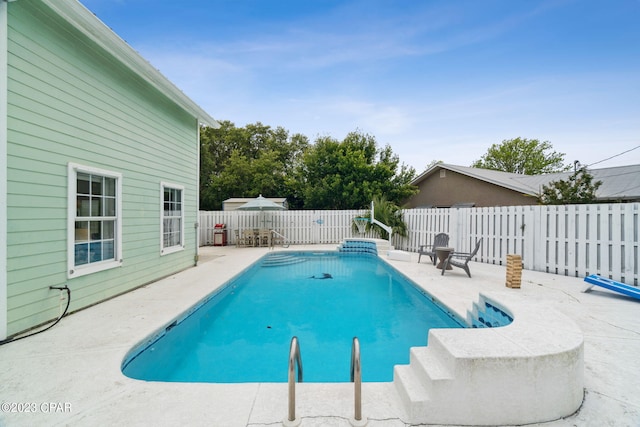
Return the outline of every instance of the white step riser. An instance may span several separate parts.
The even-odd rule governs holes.
[[[417,378],[410,365],[396,365],[394,368],[394,384],[398,392],[403,403],[408,407],[423,404],[430,399],[426,390],[422,384]]]
[[[442,367],[453,375],[455,374],[456,366],[456,360],[449,350],[440,340],[436,334],[430,334],[428,339],[428,343],[427,347],[426,347],[431,354],[436,357]]]
[[[438,356],[431,352],[428,347],[418,348],[412,349],[410,365],[413,371],[417,377],[430,392],[429,388],[437,387],[439,383],[447,382],[452,380],[453,376],[451,371],[445,367]]]
[[[411,349],[409,365],[400,365],[395,367],[394,374],[394,382],[402,401],[410,414],[418,419],[435,404],[434,400],[447,401],[442,399],[451,393],[454,381],[455,359],[436,337],[432,335],[429,339],[429,347],[415,347]]]

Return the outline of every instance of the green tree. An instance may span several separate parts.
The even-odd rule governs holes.
[[[541,142],[536,139],[524,139],[519,137],[511,140],[505,140],[500,144],[493,144],[486,153],[480,159],[472,163],[471,167],[487,169],[529,175],[534,175],[567,171],[572,166],[563,164],[565,154],[552,151],[552,145],[547,141]]]
[[[303,168],[300,174],[303,184],[304,207],[308,209],[355,209],[367,206],[375,195],[385,195],[392,203],[399,203],[417,192],[417,188],[409,184],[415,176],[415,169],[403,165],[399,167],[399,159],[388,146],[378,150],[375,138],[356,131],[348,134],[342,142],[327,136],[319,137],[303,156]]]
[[[586,167],[582,167],[578,169],[565,180],[552,181],[549,185],[543,185],[541,193],[538,197],[538,202],[547,205],[582,204],[594,203],[596,200],[596,191],[601,186],[602,181],[593,182],[594,177],[587,171]]]
[[[232,197],[257,197],[258,195],[287,197],[290,207],[302,206],[302,200],[298,174],[301,167],[302,154],[309,145],[307,137],[300,134],[290,135],[283,127],[272,128],[261,123],[251,124],[239,129],[231,121],[221,121],[219,129],[205,128],[201,129],[200,188],[200,208],[207,210],[221,209],[223,200]]]

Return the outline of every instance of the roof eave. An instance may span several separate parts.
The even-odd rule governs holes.
[[[200,124],[216,128],[220,127],[219,123],[178,88],[147,61],[137,52],[85,7],[77,1],[71,1],[41,0],[44,4],[76,28],[80,32],[133,71],[186,111],[195,116]]]
[[[535,190],[522,186],[514,185],[507,181],[499,181],[479,174],[475,174],[467,169],[471,169],[443,163],[438,163],[428,169],[412,181],[410,185],[417,185],[429,176],[436,172],[439,169],[444,169],[479,180],[501,187],[529,196],[537,196]]]

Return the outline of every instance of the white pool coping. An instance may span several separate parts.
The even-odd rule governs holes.
[[[191,384],[146,382],[127,378],[120,371],[121,362],[129,350],[267,252],[266,248],[209,247],[202,250],[202,262],[196,267],[71,315],[47,332],[0,347],[0,403],[22,404],[21,409],[36,409],[30,413],[0,411],[0,425],[15,426],[52,425],[154,425],[269,426],[280,425],[287,413],[287,385],[279,383],[225,384]],[[459,268],[443,275],[427,262],[417,263],[417,254],[412,254],[413,262],[387,260],[394,266],[456,312],[464,314],[481,291],[522,304],[556,309],[578,324],[584,335],[585,400],[577,413],[563,419],[542,424],[546,426],[597,425],[640,425],[640,396],[637,391],[640,375],[637,356],[640,352],[640,324],[637,320],[639,302],[610,292],[597,290],[583,295],[583,279],[524,271],[521,289],[505,288],[505,267],[471,263],[472,280]],[[302,383],[297,385],[296,411],[304,426],[349,426],[353,411],[352,384],[320,384]],[[363,383],[363,413],[370,426],[406,426],[407,416],[392,383]],[[335,249],[335,245],[318,246],[289,249]]]

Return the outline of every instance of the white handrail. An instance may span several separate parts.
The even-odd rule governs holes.
[[[387,231],[388,235],[389,246],[391,247],[392,245],[392,235],[393,231],[391,227],[375,219],[374,212],[374,203],[372,200],[371,205],[371,216],[370,220],[372,224],[376,224],[378,225],[386,231]]]
[[[276,235],[282,238],[283,240],[282,246],[285,248],[289,247],[289,245],[290,244],[286,243],[287,237],[280,233],[275,230],[270,230],[272,237],[270,241],[270,249],[272,249],[274,248],[273,239],[273,235]]]

